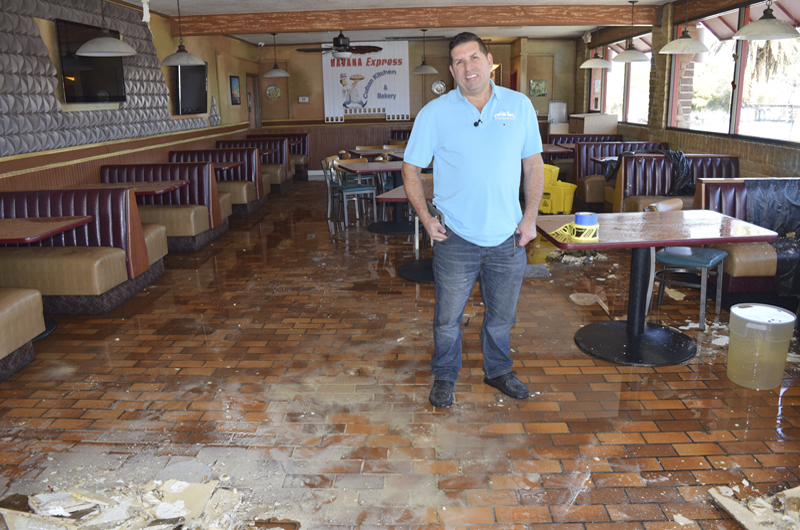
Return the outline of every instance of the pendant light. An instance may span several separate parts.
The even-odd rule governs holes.
[[[276,33],[270,33],[273,37],[273,43],[274,57],[275,61],[272,69],[264,74],[263,75],[264,78],[271,78],[290,77],[290,75],[287,71],[280,69],[277,62],[276,39]]]
[[[760,19],[745,25],[734,34],[732,38],[738,40],[768,40],[791,39],[800,38],[800,32],[795,28],[789,24],[776,18],[771,8],[772,0],[767,0],[765,9]]]
[[[137,52],[129,45],[118,38],[112,36],[109,29],[105,28],[104,11],[105,0],[101,0],[101,36],[90,40],[84,43],[75,53],[77,56],[96,57],[124,57],[137,55]]]
[[[581,64],[579,68],[584,69],[590,69],[599,68],[606,69],[612,67],[612,63],[600,57],[598,53],[597,48],[595,48],[593,57],[591,59],[587,60]],[[599,37],[599,26],[596,30],[596,33]]]
[[[634,7],[638,0],[628,0],[632,7],[631,24],[630,38],[626,50],[614,57],[611,61],[626,63],[648,61],[650,60],[645,54],[635,49],[633,45],[633,35],[634,13]]]
[[[425,50],[425,33],[428,29],[422,29],[423,35],[423,40],[422,38],[423,46],[423,59],[421,65],[413,69],[411,73],[414,74],[437,74],[438,72],[435,68],[431,66],[426,63]]]
[[[187,52],[183,44],[180,5],[180,1],[178,0],[177,1],[179,28],[179,46],[177,51],[164,59],[161,63],[162,66],[184,66],[205,65],[205,61],[199,57]]]
[[[688,30],[688,9],[689,1],[686,1],[685,21],[683,26],[683,30],[679,38],[672,41],[666,45],[660,50],[659,54],[690,54],[705,53],[709,51],[707,47],[702,42],[691,37]]]

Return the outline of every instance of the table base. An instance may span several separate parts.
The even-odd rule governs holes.
[[[401,278],[418,283],[434,283],[434,279],[432,265],[433,258],[427,258],[412,261],[398,266],[397,273]]]
[[[367,227],[369,231],[380,234],[399,235],[403,235],[414,234],[414,225],[412,222],[404,221],[397,222],[393,221],[382,221],[378,222],[372,223]]]
[[[50,335],[57,327],[57,322],[51,317],[44,315],[45,330],[40,334],[31,340],[35,342],[44,338]]]
[[[575,342],[582,351],[601,359],[630,366],[660,366],[678,364],[695,356],[697,348],[694,340],[674,328],[656,324],[645,323],[643,335],[632,335],[627,332],[627,321],[605,321],[590,324],[580,329],[575,336]]]

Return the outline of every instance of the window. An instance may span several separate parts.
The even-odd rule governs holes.
[[[651,33],[634,38],[633,43],[636,49],[645,53],[649,60],[645,61],[628,63],[613,62],[613,58],[626,48],[627,40],[613,44],[607,47],[604,54],[612,63],[612,68],[606,70],[605,79],[605,101],[604,112],[610,114],[616,114],[620,122],[647,124],[648,118],[650,90],[650,76],[652,55],[650,49]]]
[[[760,19],[765,7],[765,1],[748,7],[723,13],[687,24],[690,34],[705,43],[710,52],[696,55],[673,55],[669,126],[698,131],[739,134],[748,136],[800,142],[800,126],[794,127],[800,112],[800,39],[765,41],[738,41],[731,39],[739,26],[739,20],[754,21]],[[795,16],[800,16],[800,0],[781,0],[780,6],[773,5],[774,16],[797,27]],[[684,27],[678,25],[675,35],[680,34]]]
[[[789,39],[770,41],[750,41],[744,44],[743,55],[746,59],[743,75],[740,82],[741,102],[738,123],[735,132],[743,135],[796,142],[800,142],[800,125],[795,126],[795,122],[800,118],[800,39]]]
[[[648,118],[650,87],[650,78],[652,53],[646,53],[649,60],[647,61],[628,63],[629,88],[627,101],[628,103],[627,113],[625,121],[632,123],[643,124],[647,124]]]

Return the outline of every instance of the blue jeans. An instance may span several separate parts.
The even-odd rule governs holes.
[[[455,383],[462,365],[461,327],[464,310],[476,280],[480,277],[480,290],[485,309],[484,320],[480,335],[486,377],[493,378],[510,372],[512,364],[510,356],[510,331],[516,320],[516,306],[527,262],[525,247],[517,247],[518,235],[514,234],[497,247],[480,247],[461,238],[448,228],[446,240],[435,244],[433,263],[436,301],[433,329],[434,339],[434,353],[430,363],[435,380],[443,380]]]

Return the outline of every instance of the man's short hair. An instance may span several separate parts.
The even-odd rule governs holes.
[[[452,38],[449,45],[450,59],[451,66],[453,61],[452,56],[452,50],[457,46],[471,42],[477,42],[480,50],[484,55],[488,55],[488,50],[482,39],[475,34],[470,32],[462,32]]]

